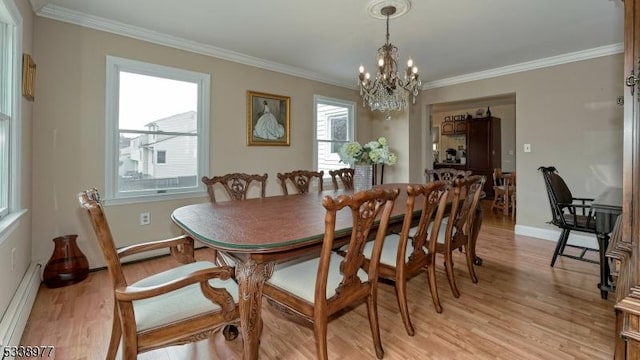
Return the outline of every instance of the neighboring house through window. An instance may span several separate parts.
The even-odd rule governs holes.
[[[338,152],[344,143],[355,140],[355,102],[329,98],[315,95],[314,98],[315,112],[314,116],[315,122],[315,167],[317,171],[324,170],[325,178],[329,178],[329,171],[350,166],[341,162]]]
[[[147,199],[184,196],[189,193],[201,195],[205,190],[199,179],[208,174],[208,147],[209,91],[210,84],[209,75],[130,60],[107,56],[107,200],[127,202],[133,199]]]

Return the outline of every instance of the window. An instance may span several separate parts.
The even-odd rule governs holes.
[[[325,177],[329,177],[329,171],[350,166],[341,162],[338,152],[344,143],[355,140],[355,103],[348,101],[327,98],[319,96],[314,96],[315,112],[315,122],[316,134],[315,139],[316,143],[315,150],[315,167],[317,171],[324,170]]]
[[[162,150],[158,150],[156,154],[156,163],[159,164],[166,164],[166,151]]]
[[[22,19],[13,1],[0,0],[0,219],[6,220],[13,217],[7,215],[19,215],[20,201],[20,159],[19,155],[20,125],[20,81],[21,59],[22,52],[20,39],[22,38],[21,30],[22,26]],[[7,229],[4,222],[0,227],[0,231]]]
[[[107,160],[106,199],[121,202],[183,196],[190,193],[200,196],[205,190],[199,179],[208,174],[208,135],[210,75],[152,64],[108,56],[107,61]]]

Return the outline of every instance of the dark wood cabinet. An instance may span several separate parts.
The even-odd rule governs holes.
[[[471,119],[466,121],[467,139],[467,169],[472,171],[473,175],[483,175],[487,177],[484,189],[488,198],[494,198],[492,178],[493,170],[501,167],[501,137],[500,118],[492,117],[481,118]]]
[[[640,59],[640,0],[625,0],[624,5],[625,16],[624,35],[624,78],[628,79],[624,92],[624,123],[622,213],[611,238],[611,242],[606,255],[617,261],[613,271],[615,277],[616,303],[615,339],[616,343],[614,359],[640,359],[640,220],[640,175],[640,102],[640,87],[638,79],[638,59]]]

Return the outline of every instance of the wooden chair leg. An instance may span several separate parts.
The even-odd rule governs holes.
[[[314,333],[316,344],[317,358],[321,360],[328,360],[327,339],[327,324],[328,320],[326,317],[322,319],[315,319],[314,324]]]
[[[122,332],[119,314],[117,306],[114,298],[114,306],[112,326],[111,335],[107,353],[106,358],[108,360],[115,360],[116,356],[120,343]]]
[[[443,310],[440,302],[439,297],[436,280],[435,267],[435,259],[427,268],[428,283],[430,290],[433,303],[437,313],[442,313]]]
[[[372,336],[377,358],[381,360],[384,356],[384,351],[382,347],[379,327],[377,309],[377,296],[374,292],[374,294],[370,294],[367,300],[367,309]]]
[[[469,250],[469,245],[465,245],[465,253],[467,265],[470,277],[473,283],[477,283],[478,281],[477,274],[476,276],[474,265],[474,261],[473,256]]]
[[[447,254],[445,254],[445,265],[447,277],[451,290],[454,296],[454,297],[458,298],[460,295],[455,280],[453,265],[453,261],[451,252],[447,252]]]
[[[401,315],[406,331],[409,336],[414,336],[414,329],[411,322],[409,315],[407,300],[406,287],[406,281],[403,277],[403,279],[396,278],[395,284],[396,296]],[[404,274],[401,275],[404,277]]]
[[[557,257],[563,253],[566,242],[566,239],[568,239],[569,231],[568,229],[563,229],[559,238],[551,260],[550,266],[553,267],[556,261]]]

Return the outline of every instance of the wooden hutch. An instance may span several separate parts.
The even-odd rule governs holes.
[[[625,12],[624,41],[624,75],[626,86],[624,97],[624,123],[622,213],[619,217],[613,232],[607,255],[614,261],[612,273],[614,275],[616,291],[616,302],[615,306],[616,320],[615,337],[616,345],[614,359],[640,359],[640,110],[640,0],[625,0],[624,4]]]
[[[434,168],[444,168],[448,167],[465,170],[471,170],[474,175],[484,175],[487,179],[484,189],[488,198],[493,198],[493,184],[492,179],[493,169],[501,167],[501,135],[500,118],[490,116],[488,117],[450,121],[446,121],[441,124],[441,136],[458,136],[462,135],[466,136],[466,163],[452,162],[446,162],[434,163]]]

